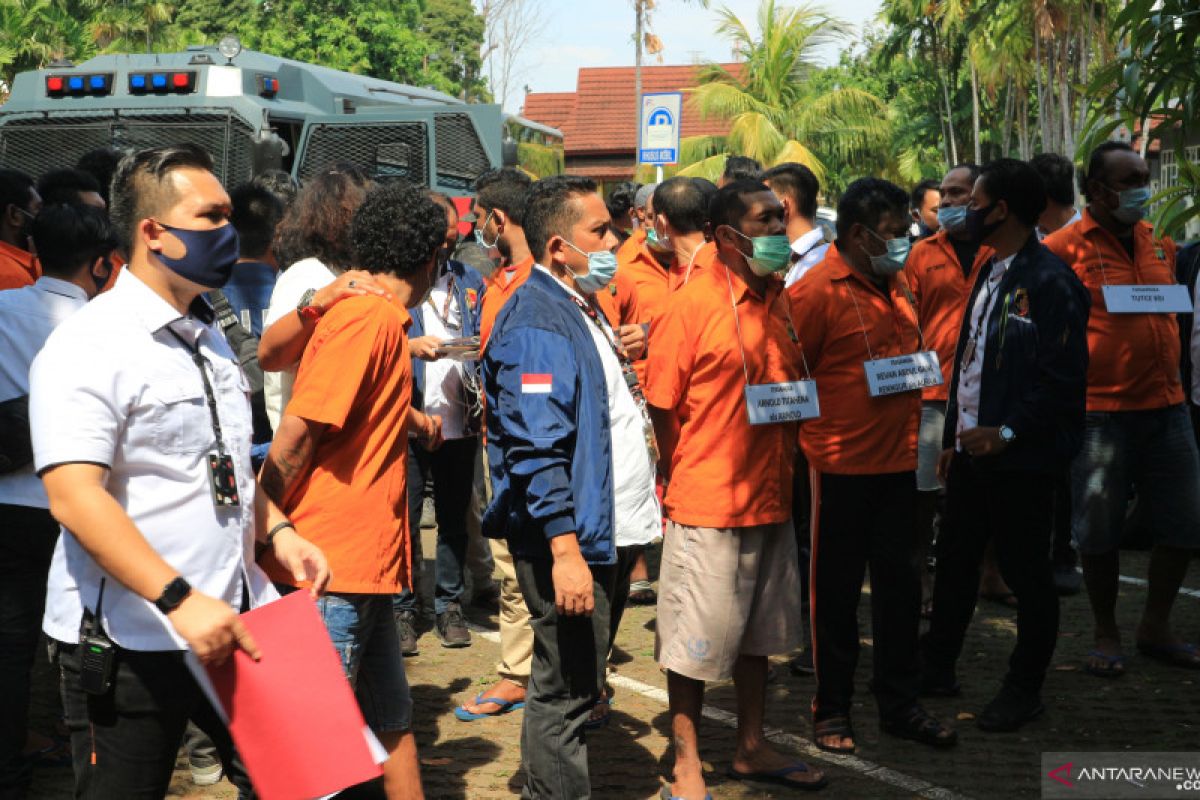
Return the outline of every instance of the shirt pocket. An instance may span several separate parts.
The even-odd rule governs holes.
[[[147,391],[153,404],[150,410],[151,424],[155,445],[161,452],[175,454],[194,454],[215,449],[215,440],[210,413],[197,375],[196,385],[177,379],[158,381]]]

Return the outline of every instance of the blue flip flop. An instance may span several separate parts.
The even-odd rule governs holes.
[[[1086,654],[1086,659],[1097,659],[1103,662],[1103,666],[1098,666],[1091,663],[1085,663],[1084,670],[1088,674],[1099,677],[1112,679],[1122,677],[1125,673],[1125,657],[1121,655],[1110,655],[1098,650],[1092,650]]]
[[[459,706],[454,713],[457,719],[461,721],[471,721],[503,715],[512,711],[522,709],[525,705],[525,701],[507,701],[496,698],[484,698],[481,692],[473,701],[472,705],[492,704],[497,707],[494,712],[486,713],[473,713],[466,710],[464,705]]]
[[[808,766],[802,762],[797,761],[787,766],[774,770],[750,772],[742,772],[731,767],[727,771],[728,777],[740,781],[760,782],[805,791],[815,791],[824,788],[827,784],[827,780],[823,776],[819,781],[811,782],[803,782],[790,780],[786,777],[793,773],[810,771]]]
[[[675,796],[671,794],[669,784],[662,786],[660,793],[661,800],[687,800],[680,796]],[[711,794],[706,794],[704,800],[712,800]]]
[[[1160,644],[1144,642],[1138,642],[1136,646],[1139,653],[1155,660],[1177,667],[1188,669],[1200,669],[1200,649],[1196,644],[1186,643]]]

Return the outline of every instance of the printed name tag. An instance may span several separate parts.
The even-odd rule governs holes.
[[[870,397],[876,397],[917,390],[940,385],[944,382],[936,351],[924,351],[907,355],[864,362]]]
[[[1191,313],[1193,307],[1187,287],[1176,284],[1168,285],[1133,285],[1103,286],[1102,290],[1106,308],[1110,313]]]
[[[745,397],[750,425],[774,424],[815,418],[820,415],[816,384],[813,380],[796,381],[768,384],[750,385],[745,387]]]

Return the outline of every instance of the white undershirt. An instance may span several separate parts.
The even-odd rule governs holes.
[[[637,406],[608,337],[615,335],[601,313],[600,319],[604,327],[603,332],[583,311],[578,310],[592,336],[604,371],[608,394],[608,406],[611,430],[612,476],[613,481],[615,542],[618,547],[650,544],[662,536],[661,511],[655,491],[655,468],[651,461],[645,438],[642,413]],[[584,298],[555,277],[556,282],[571,294],[586,303]],[[540,264],[536,268],[554,276]]]
[[[958,421],[956,434],[977,427],[978,423],[982,370],[985,354],[985,344],[987,337],[987,321],[999,297],[998,287],[1006,271],[1015,257],[1015,253],[1004,260],[992,261],[992,268],[985,285],[979,292],[973,305],[968,328],[968,343],[973,340],[977,343],[972,357],[961,369],[957,393],[958,411]]]
[[[462,362],[447,358],[425,363],[424,414],[441,416],[443,437],[448,440],[463,438],[466,434],[462,373]],[[423,325],[425,334],[443,340],[462,337],[462,317],[457,299],[449,289],[453,273],[447,272],[438,279],[431,291],[429,298],[421,307]],[[446,323],[439,314],[447,308]]]

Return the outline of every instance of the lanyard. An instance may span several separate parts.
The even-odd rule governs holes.
[[[871,347],[864,319],[856,297],[856,291],[853,285],[853,277],[847,281],[847,287],[855,308],[870,360],[876,360]],[[906,283],[899,284],[914,314],[914,319],[918,334],[920,350],[928,350],[919,320],[919,314],[915,299]],[[895,315],[895,310],[893,306],[893,315]]]
[[[200,352],[198,344],[194,345],[190,344],[172,328],[166,328],[190,353],[200,373],[208,407],[210,412],[212,426],[217,446],[218,454],[224,457],[227,453],[224,443],[217,408],[217,402],[205,366],[207,360]]]
[[[683,281],[683,285],[685,285],[689,282],[695,259],[698,252],[705,244],[701,244],[694,249],[690,257]]]
[[[449,283],[446,290],[446,297],[441,311],[439,312],[433,301],[432,294],[426,301],[442,323],[449,330],[462,330],[461,324],[462,309],[459,309],[460,317],[460,325],[455,325],[450,322],[450,313],[452,304],[454,299],[455,283],[455,276],[451,274]]]
[[[741,357],[745,382],[745,386],[752,386],[748,374],[748,369],[740,325],[740,321],[736,306],[736,301],[733,291],[728,267],[725,267],[725,275],[729,291],[739,349]],[[797,342],[807,381],[812,379],[802,344]],[[789,306],[785,305],[785,313],[788,319],[789,331],[795,337],[795,328]],[[768,317],[771,312],[768,308]]]
[[[648,410],[648,404],[636,373],[623,348],[619,344],[610,328],[600,321],[599,314],[593,305],[582,300],[573,293],[567,292],[570,298],[584,314],[602,333],[618,360],[624,380],[642,417],[645,439],[652,463],[657,462],[659,453],[652,423]]]

